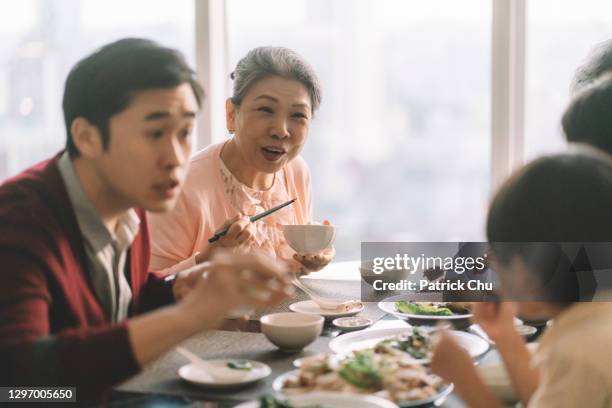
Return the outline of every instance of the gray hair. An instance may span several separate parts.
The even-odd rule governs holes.
[[[310,96],[312,114],[317,110],[321,102],[321,89],[319,80],[312,66],[297,53],[285,47],[277,47],[268,46],[251,49],[238,63],[235,70],[230,76],[234,81],[231,102],[238,107],[251,86],[259,80],[272,76],[279,76],[300,82],[305,86]]]

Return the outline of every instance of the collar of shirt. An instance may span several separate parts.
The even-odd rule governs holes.
[[[103,223],[97,212],[87,197],[75,172],[71,160],[66,151],[59,160],[58,164],[59,170],[66,186],[67,192],[74,209],[79,226],[84,237],[92,249],[94,253],[97,253],[111,243],[119,252],[126,250],[131,244],[138,233],[139,229],[140,220],[134,209],[129,210],[119,218],[115,233],[110,232]]]

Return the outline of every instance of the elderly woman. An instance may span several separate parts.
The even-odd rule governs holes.
[[[276,258],[291,262],[296,271],[305,272],[319,270],[332,260],[335,252],[333,248],[317,254],[298,256],[286,243],[282,230],[283,224],[305,224],[311,221],[311,186],[309,169],[299,154],[307,141],[309,128],[314,114],[320,104],[321,96],[319,81],[311,66],[292,50],[279,47],[260,47],[250,51],[238,64],[231,77],[234,81],[233,96],[226,101],[226,127],[233,137],[224,142],[207,147],[193,158],[184,190],[175,209],[168,214],[151,216],[152,244],[152,269],[170,274],[206,260],[210,249],[215,246],[234,247],[237,252],[246,252],[254,248],[264,251]],[[294,198],[298,199],[295,203],[254,223],[250,222],[248,217]],[[229,226],[228,233],[212,245],[207,241],[218,229]]]

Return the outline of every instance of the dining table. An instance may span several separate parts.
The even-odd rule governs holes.
[[[151,363],[145,366],[140,373],[114,388],[102,406],[123,407],[234,407],[245,401],[254,400],[266,394],[274,394],[272,387],[274,379],[280,375],[294,369],[293,363],[296,359],[330,351],[328,342],[344,333],[326,320],[322,335],[300,352],[291,353],[283,352],[269,342],[261,332],[259,317],[263,314],[288,311],[291,303],[309,298],[305,293],[297,291],[292,299],[268,310],[261,311],[247,319],[229,319],[217,330],[210,330],[199,333],[184,341],[179,345],[206,359],[244,359],[253,360],[267,364],[273,372],[270,376],[244,388],[228,389],[205,388],[187,383],[176,374],[179,368],[189,362],[173,348]],[[302,278],[302,282],[324,295],[334,295],[338,298],[360,298],[361,284],[358,262],[336,262],[327,266],[324,270]],[[387,328],[410,327],[408,323],[382,311],[375,302],[365,302],[364,309],[359,315],[372,319],[374,323],[368,330]],[[500,356],[493,346],[476,362],[480,364],[501,364]],[[461,408],[466,406],[454,392],[440,406],[448,408]]]

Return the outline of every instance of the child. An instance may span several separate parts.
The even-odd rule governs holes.
[[[490,207],[487,222],[487,235],[493,250],[492,267],[499,275],[503,293],[507,297],[530,290],[533,301],[518,302],[519,313],[529,319],[554,318],[554,324],[544,333],[536,356],[531,357],[522,338],[514,331],[513,322],[516,305],[512,303],[477,304],[474,318],[495,342],[507,368],[518,398],[528,407],[612,407],[612,354],[607,351],[612,341],[612,303],[598,302],[577,302],[576,272],[570,268],[565,275],[566,287],[546,285],[552,273],[558,273],[562,242],[612,242],[612,159],[595,149],[580,147],[568,153],[542,158],[526,166],[509,179],[496,195]],[[447,380],[454,382],[458,393],[469,406],[490,408],[501,406],[479,377],[469,356],[447,333],[442,333],[434,353],[432,369]]]

